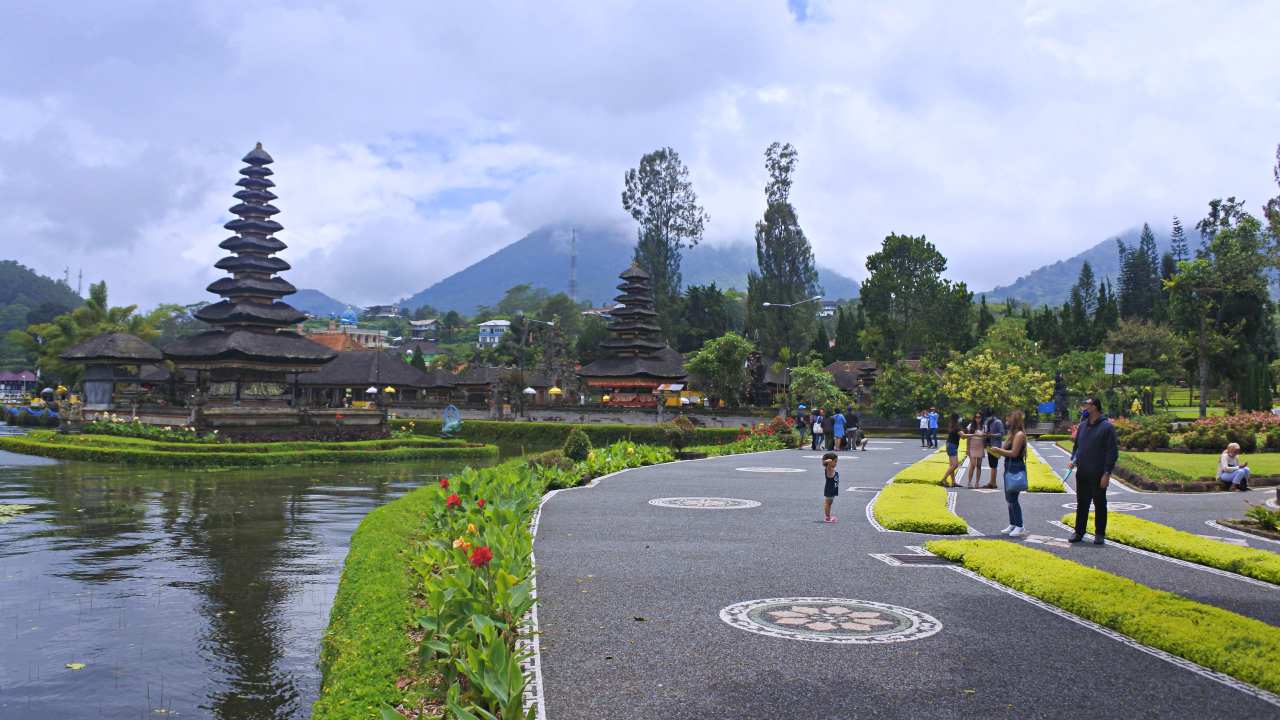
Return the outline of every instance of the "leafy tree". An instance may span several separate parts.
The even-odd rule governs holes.
[[[817,324],[817,333],[815,337],[812,349],[814,353],[820,357],[824,363],[829,363],[833,361],[833,354],[830,339],[827,333],[825,323],[819,321]]]
[[[713,282],[707,285],[688,287],[682,299],[676,347],[681,352],[689,352],[698,348],[707,340],[719,337],[730,331],[741,329],[734,324],[733,300]]]
[[[596,316],[588,316],[583,318],[575,346],[575,353],[582,364],[587,364],[601,358],[603,354],[600,346],[609,336],[607,323],[602,319]]]
[[[746,362],[748,355],[754,351],[754,344],[737,333],[729,332],[722,336],[707,341],[702,348],[691,355],[686,363],[687,370],[699,379],[712,399],[722,400],[730,406],[737,406],[743,389],[748,381]]]
[[[790,384],[791,390],[795,398],[806,403],[812,408],[846,408],[850,403],[848,396],[840,390],[831,374],[817,360],[797,367],[791,369]]]
[[[935,371],[917,369],[905,363],[897,363],[886,367],[877,377],[874,388],[873,408],[878,416],[889,419],[908,418],[921,409],[932,407],[947,407],[950,403],[943,390],[941,377]]]
[[[656,309],[659,314],[659,323],[670,339],[675,339],[673,328],[681,285],[681,250],[686,247],[692,248],[701,240],[708,217],[698,202],[685,166],[672,148],[665,147],[644,155],[637,168],[626,171],[622,196],[623,208],[639,223],[634,260],[652,277]]]
[[[1173,381],[1179,376],[1182,365],[1182,357],[1187,350],[1185,340],[1168,326],[1137,320],[1122,320],[1116,328],[1107,334],[1104,344],[1105,351],[1111,353],[1123,353],[1126,367],[1153,369],[1166,382]]]
[[[130,333],[150,342],[159,335],[148,317],[135,314],[137,306],[109,307],[106,281],[90,285],[90,295],[80,307],[58,316],[50,322],[32,325],[23,330],[14,330],[9,333],[9,340],[36,359],[37,368],[48,378],[70,386],[82,378],[82,366],[62,361],[58,356],[71,347],[103,333],[114,332]]]
[[[968,350],[972,345],[972,295],[964,283],[953,283],[941,277],[946,268],[946,258],[924,237],[890,234],[884,241],[881,250],[868,257],[866,266],[870,274],[861,287],[860,304],[866,314],[867,329],[863,332],[863,349],[879,363],[885,364],[910,354],[928,354],[948,350]]]
[[[421,351],[420,347],[415,345],[413,349],[409,364],[420,370],[426,370],[426,365],[425,358]]]
[[[1083,293],[1079,287],[1073,287],[1068,302],[1063,305],[1060,314],[1060,327],[1068,348],[1081,350],[1092,348],[1095,344],[1092,323],[1087,311]]]
[[[1280,251],[1280,194],[1266,201],[1263,207],[1263,212],[1272,244],[1272,257],[1273,261],[1277,259],[1277,255]],[[1276,151],[1276,163],[1273,169],[1273,177],[1276,183],[1280,186],[1280,144]]]
[[[1195,354],[1200,391],[1200,415],[1205,417],[1211,364],[1227,377],[1237,376],[1254,357],[1273,355],[1272,309],[1264,272],[1266,252],[1265,240],[1260,222],[1242,210],[1233,198],[1211,201],[1209,215],[1196,226],[1203,232],[1217,230],[1195,259],[1181,264],[1178,273],[1169,283],[1172,314],[1178,326],[1187,333]]]
[[[466,325],[458,312],[454,310],[450,310],[445,314],[441,320],[442,332],[445,342],[454,342],[455,332]]]
[[[536,288],[527,283],[517,285],[508,289],[495,308],[497,315],[513,316],[523,313],[532,315],[538,313],[551,296],[545,288]]]
[[[980,340],[984,337],[991,326],[995,323],[995,319],[988,308],[985,294],[983,295],[980,302],[977,319],[976,337]]]
[[[1036,369],[1015,363],[998,360],[990,349],[985,349],[967,355],[948,364],[943,379],[943,392],[967,412],[988,406],[1003,411],[1015,409],[1030,409],[1052,397],[1054,383],[1050,377]]]
[[[1035,342],[1029,338],[1025,325],[1020,319],[1005,317],[995,322],[991,329],[971,353],[988,351],[998,360],[1005,363],[1022,365],[1030,367],[1041,367],[1047,364]]]
[[[545,322],[554,322],[570,344],[574,343],[580,330],[582,322],[581,308],[565,293],[557,293],[548,298],[536,312],[534,317]]]
[[[1099,391],[1105,385],[1104,364],[1104,354],[1099,351],[1073,351],[1056,356],[1053,362],[1053,372],[1062,374],[1069,392],[1081,396]]]
[[[1058,313],[1047,306],[1043,306],[1040,311],[1031,315],[1026,324],[1027,336],[1038,345],[1043,352],[1051,356],[1060,355],[1068,351],[1068,344],[1061,326]]]
[[[810,244],[800,227],[797,213],[788,199],[798,158],[793,145],[774,142],[765,152],[766,164],[770,179],[766,187],[767,205],[763,219],[756,224],[755,233],[758,270],[748,275],[747,327],[750,333],[758,339],[762,353],[776,357],[784,346],[796,351],[809,346],[816,319],[815,307],[811,303],[785,307],[819,295],[818,277]]]

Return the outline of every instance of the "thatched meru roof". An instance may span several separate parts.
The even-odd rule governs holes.
[[[613,378],[638,377],[675,382],[683,381],[687,376],[684,366],[683,356],[672,348],[664,347],[651,355],[637,356],[606,357],[591,363],[580,370],[578,374],[585,378]]]
[[[370,385],[378,387],[391,386],[399,388],[440,388],[453,386],[452,377],[447,373],[436,371],[424,372],[403,361],[395,353],[379,350],[340,352],[318,372],[301,374],[297,378],[298,384],[306,386],[343,387],[357,387]]]
[[[682,356],[662,341],[654,304],[651,278],[638,265],[634,264],[619,275],[623,282],[617,286],[622,293],[614,299],[621,305],[610,311],[609,338],[600,344],[606,356],[581,368],[579,375],[585,378],[614,378],[635,377],[674,382],[686,379]]]
[[[177,363],[195,367],[205,365],[228,365],[241,362],[257,365],[305,366],[309,368],[329,362],[338,353],[292,332],[261,333],[244,330],[213,330],[165,345],[164,355]]]
[[[62,360],[81,363],[104,362],[127,364],[158,362],[163,359],[163,354],[157,349],[136,336],[126,333],[106,333],[94,337],[63,352],[59,356]]]

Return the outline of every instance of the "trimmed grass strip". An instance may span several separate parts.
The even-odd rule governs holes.
[[[936,540],[925,543],[928,551],[962,564],[965,568],[1153,647],[1275,693],[1280,693],[1280,627],[1142,585],[1131,580],[1055,556],[1050,553],[1007,542],[987,540]]]
[[[1265,551],[1216,541],[1127,514],[1113,513],[1108,516],[1107,538],[1133,547],[1280,585],[1280,555]],[[1070,512],[1061,518],[1064,523],[1073,524],[1075,515]],[[1094,532],[1094,515],[1089,515],[1088,532]]]
[[[872,509],[875,520],[887,529],[908,532],[951,535],[968,533],[968,525],[964,520],[947,508],[947,491],[941,487],[915,484],[900,484],[895,482],[886,486],[877,497]]]

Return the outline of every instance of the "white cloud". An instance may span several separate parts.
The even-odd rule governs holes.
[[[785,2],[601,3],[258,3],[250,7],[211,1],[185,4],[29,6],[9,20],[0,66],[19,69],[0,80],[0,252],[52,274],[82,265],[88,278],[106,277],[117,300],[146,303],[200,300],[214,270],[241,155],[260,139],[275,156],[290,281],[354,302],[403,298],[547,222],[626,224],[619,200],[623,172],[648,151],[668,144],[680,152],[712,218],[708,243],[748,242],[763,206],[763,149],[773,140],[793,141],[801,155],[793,198],[821,262],[856,276],[887,232],[925,234],[949,256],[952,274],[981,289],[1076,252],[1143,220],[1162,226],[1173,213],[1193,218],[1213,196],[1239,195],[1255,206],[1278,191],[1271,181],[1280,51],[1269,36],[1276,17],[1273,4],[1003,2],[975,7],[942,2],[889,6],[810,2],[798,23]]]

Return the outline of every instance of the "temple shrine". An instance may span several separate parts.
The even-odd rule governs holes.
[[[657,403],[656,391],[659,386],[685,382],[686,374],[683,365],[683,357],[661,339],[650,276],[635,263],[619,275],[622,283],[616,287],[622,292],[615,299],[620,305],[610,310],[609,339],[600,345],[606,356],[582,367],[578,374],[589,388],[607,398],[606,404],[627,407],[655,407]]]

